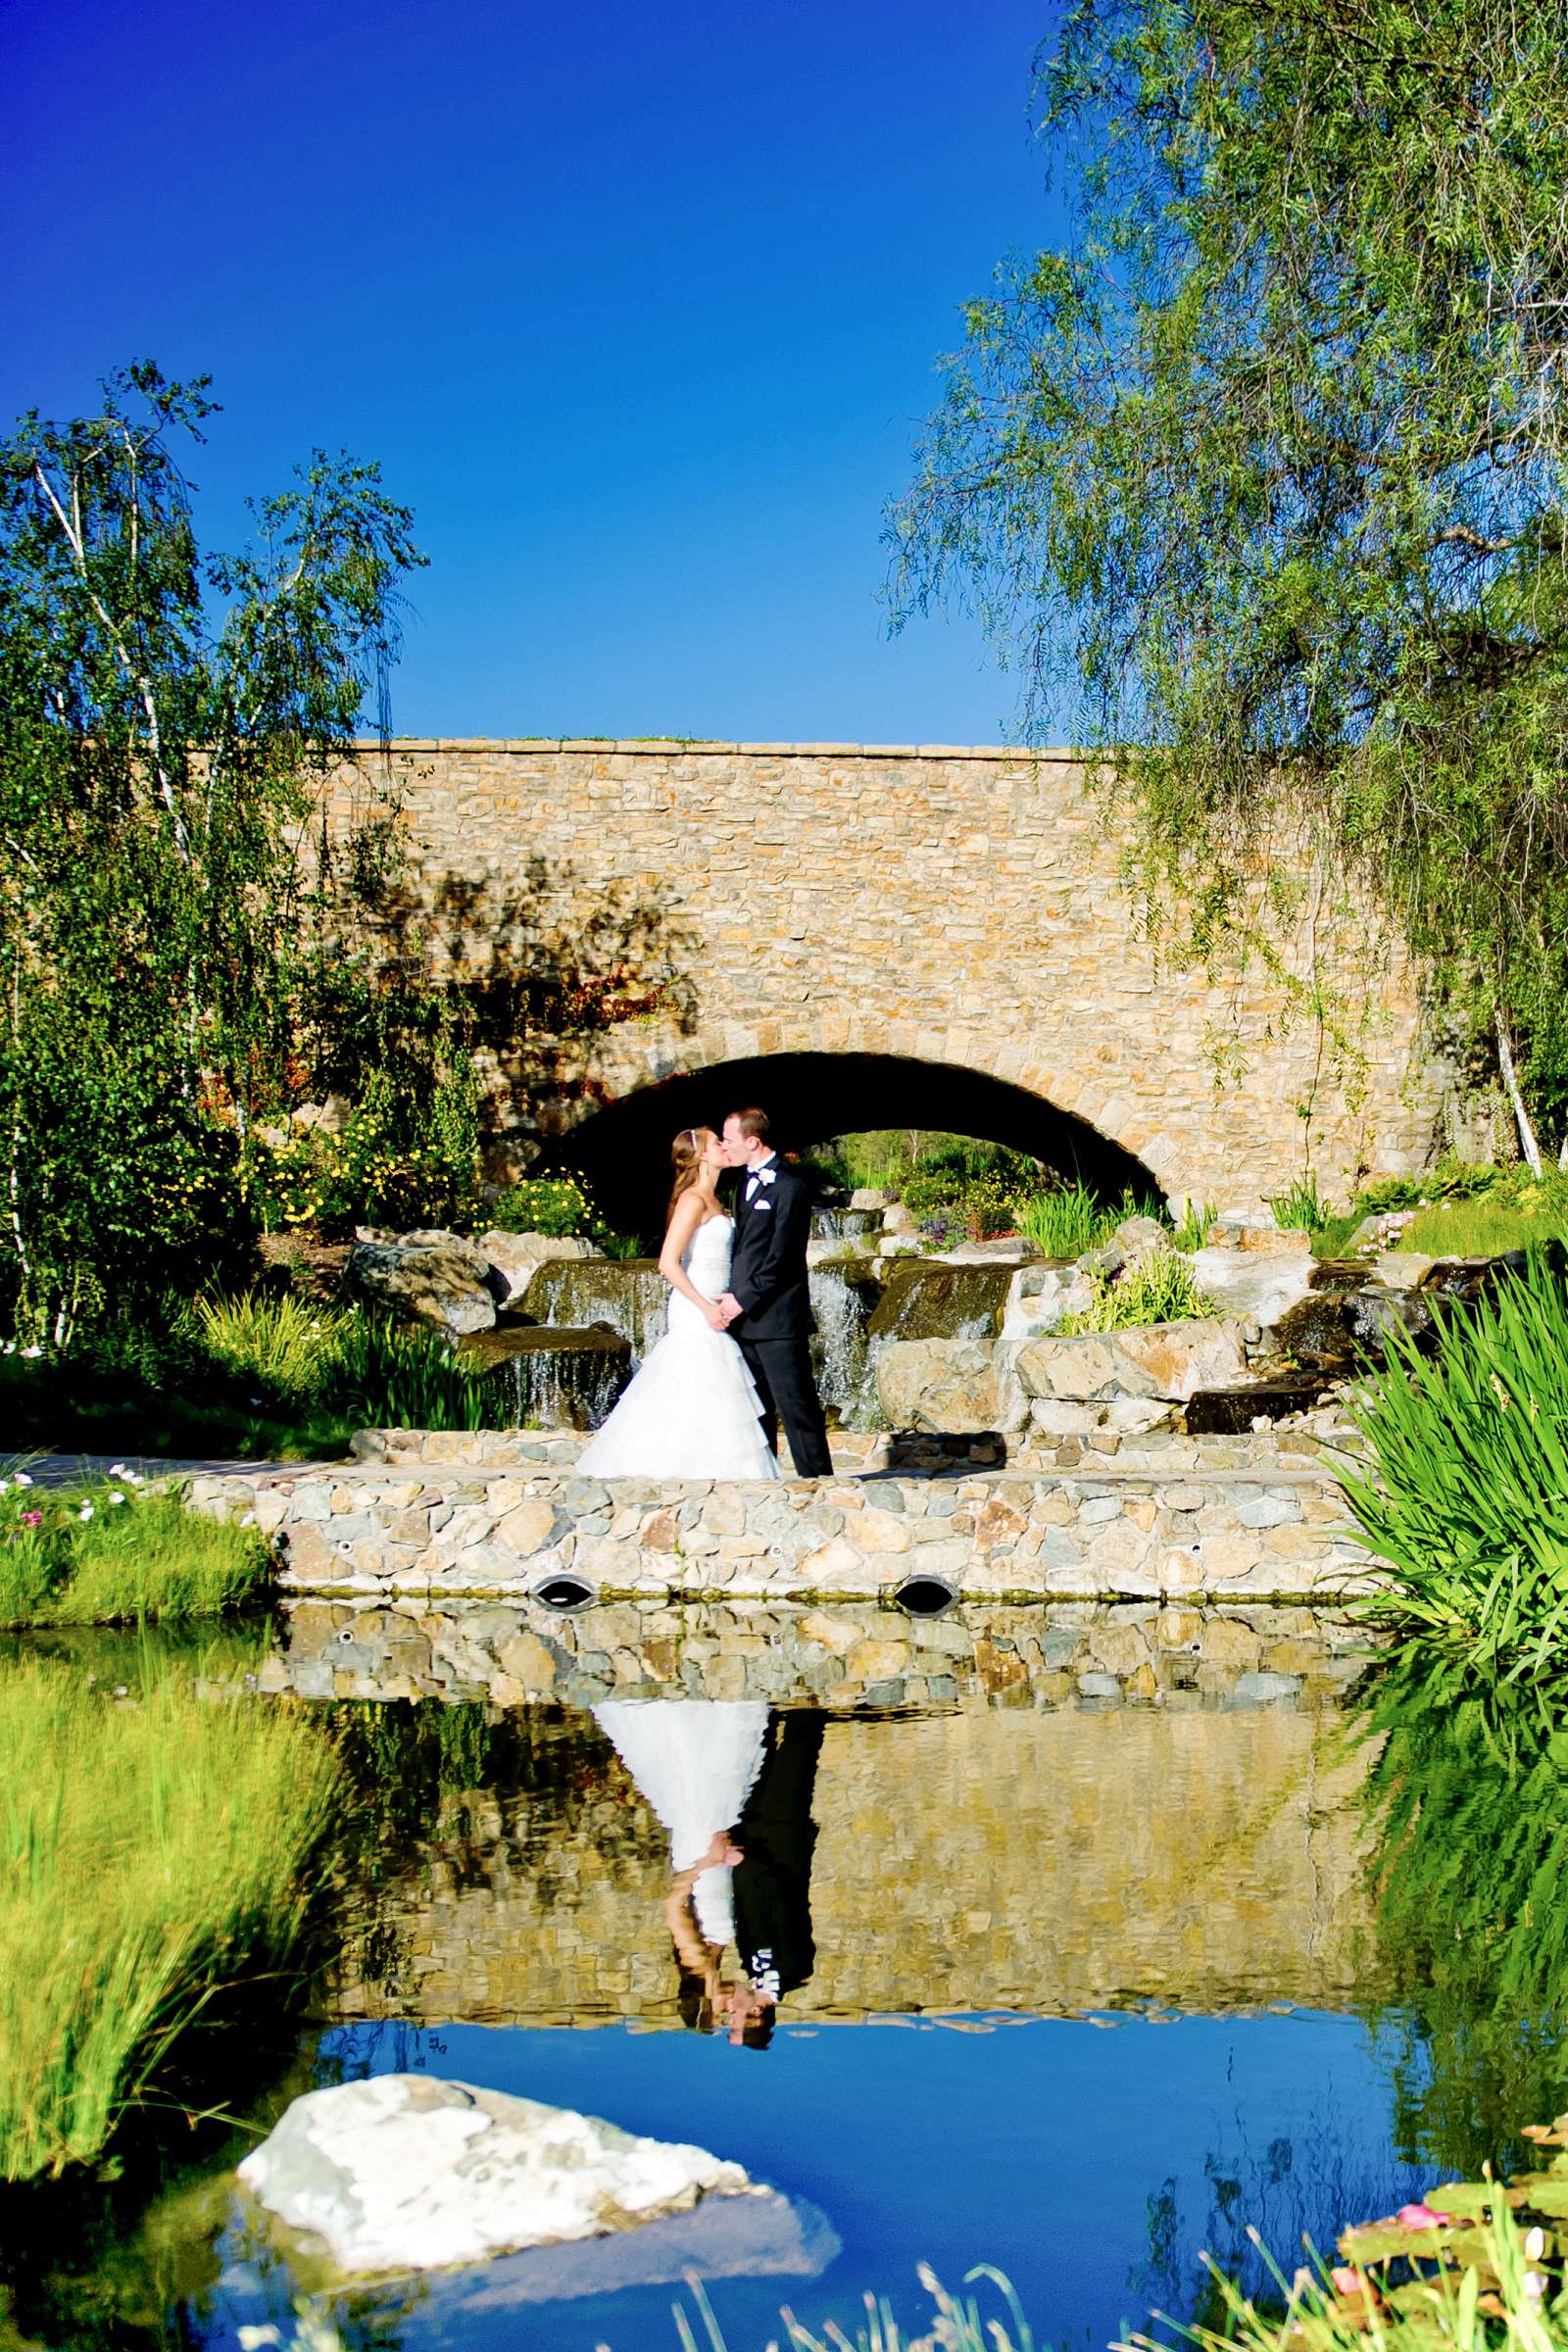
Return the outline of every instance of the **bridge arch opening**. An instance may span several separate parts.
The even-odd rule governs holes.
[[[1006,1146],[1113,1200],[1129,1190],[1141,1200],[1157,1200],[1162,1189],[1148,1166],[1089,1124],[1031,1091],[970,1068],[889,1054],[802,1051],[735,1059],[648,1085],[594,1112],[541,1156],[536,1173],[579,1172],[608,1219],[622,1230],[654,1234],[663,1225],[670,1139],[684,1126],[719,1126],[728,1110],[755,1103],[767,1110],[779,1150],[806,1153],[835,1136],[900,1128],[945,1132]]]

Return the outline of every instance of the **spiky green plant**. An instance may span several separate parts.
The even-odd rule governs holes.
[[[1016,1218],[1019,1231],[1051,1259],[1072,1259],[1102,1244],[1124,1211],[1108,1207],[1081,1183],[1032,1194],[1017,1200]]]
[[[1514,1673],[1534,1673],[1548,1662],[1568,1628],[1568,1282],[1544,1251],[1471,1308],[1452,1307],[1439,1325],[1430,1357],[1399,1330],[1389,1336],[1387,1367],[1352,1394],[1348,1409],[1362,1441],[1362,1459],[1340,1479],[1365,1544],[1391,1572],[1375,1606],[1385,1614]]]
[[[1094,1299],[1088,1308],[1063,1318],[1058,1328],[1063,1336],[1093,1332],[1105,1332],[1170,1322],[1209,1319],[1221,1313],[1217,1304],[1198,1288],[1189,1260],[1174,1250],[1161,1249],[1135,1262],[1114,1279],[1096,1277]]]
[[[253,1289],[238,1296],[195,1299],[190,1311],[194,1330],[207,1353],[225,1369],[269,1389],[277,1398],[293,1402],[318,1395],[337,1353],[346,1319],[288,1293],[270,1298]]]
[[[330,1397],[363,1426],[451,1430],[481,1430],[492,1412],[483,1371],[464,1361],[442,1334],[419,1325],[398,1324],[364,1311],[346,1319],[339,1335]]]
[[[1181,1217],[1174,1225],[1172,1237],[1174,1247],[1179,1250],[1191,1253],[1202,1248],[1218,1219],[1218,1207],[1212,1202],[1196,1203],[1190,1200],[1185,1206]]]

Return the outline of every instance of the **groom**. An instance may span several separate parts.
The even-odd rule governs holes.
[[[811,1370],[808,1341],[815,1327],[809,1304],[806,1251],[810,1216],[810,1192],[805,1179],[778,1159],[768,1140],[769,1123],[762,1110],[751,1108],[734,1111],[723,1121],[722,1140],[727,1163],[743,1172],[729,1291],[719,1299],[760,1395],[762,1431],[770,1446],[776,1446],[779,1421],[783,1421],[797,1476],[829,1476],[833,1470],[824,1420]]]

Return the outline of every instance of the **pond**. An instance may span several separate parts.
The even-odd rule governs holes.
[[[1205,2306],[1201,2249],[1246,2272],[1250,2222],[1292,2269],[1304,2232],[1327,2248],[1340,2226],[1417,2194],[1484,2130],[1471,2072],[1513,2050],[1512,2098],[1546,2095],[1558,2044],[1538,1987],[1519,1980],[1494,2015],[1491,1985],[1447,1986],[1410,1920],[1375,1903],[1364,1784],[1391,1754],[1358,1737],[1353,1692],[1367,1650],[1356,1630],[1296,1609],[1208,1616],[1170,1656],[1158,1703],[1134,1704],[1129,1629],[1157,1649],[1157,1617],[1084,1608],[962,1612],[918,1629],[873,1611],[846,1639],[911,1650],[898,1676],[806,1690],[802,1628],[718,1611],[624,1644],[623,1687],[652,1652],[671,1688],[719,1693],[641,1710],[555,1700],[506,1708],[483,1696],[479,1645],[541,1633],[409,1619],[438,1654],[470,1660],[449,1697],[297,1695],[334,1630],[305,1611],[279,1630],[262,1682],[331,1714],[357,1792],[328,1969],[311,2021],[239,2103],[245,2126],[128,2159],[122,2180],[0,2207],[0,2345],[226,2346],[268,2322],[288,2329],[300,2278],[235,2194],[230,2167],[298,2090],[371,2072],[426,2071],[567,2105],[736,2159],[791,2200],[790,2230],[763,2254],[707,2259],[708,2290],[730,2352],[762,2352],[786,2303],[806,2327],[854,2328],[873,2288],[911,2330],[929,2312],[918,2262],[955,2287],[979,2261],[1006,2273],[1040,2343],[1101,2346],[1158,2308],[1181,2319]],[[326,2298],[347,2346],[673,2350],[689,2248],[678,2224],[624,2239]],[[704,1739],[753,1740],[762,1768],[738,1804],[744,1862],[727,1890],[739,1948],[760,1943],[782,1984],[776,2014],[737,2042],[670,1940],[669,1761],[701,1716]],[[1461,1827],[1438,1800],[1475,1762],[1454,1709],[1423,1724],[1421,1758],[1446,1837]],[[256,1667],[235,1649],[203,1660],[203,1704]],[[97,1640],[80,1657],[134,1684],[134,1655]],[[1404,1848],[1406,1896],[1426,1905],[1420,1843]],[[947,1680],[920,1671],[920,1642],[941,1642]],[[647,1728],[679,1715],[662,1767]]]

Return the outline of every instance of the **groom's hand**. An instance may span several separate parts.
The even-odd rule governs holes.
[[[723,1311],[726,1325],[732,1322],[743,1314],[744,1310],[740,1302],[730,1291],[720,1295],[716,1302]]]

